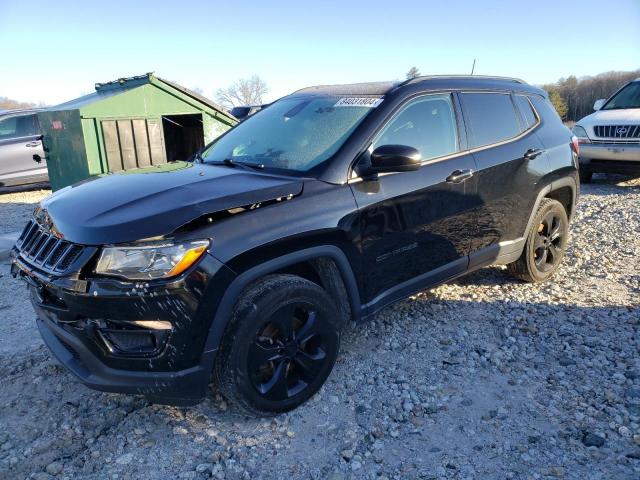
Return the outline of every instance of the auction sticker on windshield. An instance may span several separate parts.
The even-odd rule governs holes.
[[[351,107],[356,106],[361,107],[374,108],[381,104],[383,100],[382,98],[360,97],[346,97],[340,99],[333,107]]]

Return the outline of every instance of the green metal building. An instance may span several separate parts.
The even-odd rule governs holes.
[[[237,123],[232,115],[206,98],[181,86],[148,73],[144,75],[95,84],[95,92],[79,98],[47,109],[38,114],[43,134],[43,142],[52,189],[56,190],[94,175],[164,164],[170,161],[186,159],[197,150]]]

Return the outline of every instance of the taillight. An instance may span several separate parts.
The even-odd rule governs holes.
[[[571,137],[571,142],[572,150],[576,153],[574,154],[579,155],[579,142],[578,137],[574,135],[574,136]]]

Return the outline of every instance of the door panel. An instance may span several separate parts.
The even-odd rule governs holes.
[[[369,304],[370,311],[428,285],[464,271],[467,266],[470,241],[469,236],[474,224],[472,216],[476,199],[474,185],[471,179],[453,178],[452,174],[464,171],[471,176],[476,167],[472,155],[460,153],[456,116],[451,94],[436,94],[417,97],[407,102],[383,128],[374,141],[370,150],[383,145],[406,145],[416,148],[421,154],[423,164],[418,171],[381,175],[377,178],[351,184],[360,214],[361,244],[365,288],[364,301]]]
[[[21,179],[33,180],[31,177],[38,176],[46,177],[46,164],[43,160],[40,164],[33,160],[33,155],[38,154],[40,158],[44,157],[36,115],[31,114],[4,118],[0,122],[0,182],[7,185],[21,184]]]
[[[425,165],[418,171],[381,176],[378,180],[364,181],[351,185],[360,211],[361,241],[365,290],[364,299],[366,303],[384,302],[385,291],[393,296],[390,301],[407,295],[425,285],[443,280],[466,269],[471,237],[475,225],[474,213],[478,199],[473,187],[474,182],[448,183],[445,179],[456,170],[476,169],[472,155],[463,155],[455,158]],[[387,292],[394,287],[394,293]]]
[[[507,242],[522,237],[538,190],[536,186],[547,169],[543,146],[535,133],[535,126],[529,126],[527,118],[519,114],[510,94],[502,92],[468,92],[460,94],[470,144],[477,167],[475,182],[481,206],[476,213],[478,230],[471,240],[472,266],[475,265],[474,255],[486,263],[491,261],[487,254],[492,252],[497,255],[500,242]],[[537,157],[528,160],[525,154],[529,151],[537,151]]]
[[[493,147],[473,153],[478,169],[476,176],[477,190],[483,207],[477,212],[478,232],[472,239],[471,250],[473,252],[500,242],[514,240],[523,236],[535,198],[536,186],[546,170],[546,161],[543,154],[530,161],[523,156],[530,149],[544,149],[534,132],[522,138],[513,142]]]

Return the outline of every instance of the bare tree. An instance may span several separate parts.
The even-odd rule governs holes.
[[[408,70],[408,71],[406,74],[406,78],[409,79],[415,78],[420,76],[421,75],[420,72],[417,67],[413,66]]]
[[[0,110],[5,109],[16,109],[33,107],[37,104],[28,102],[22,102],[11,99],[7,97],[0,97]]]
[[[217,101],[223,106],[228,109],[238,106],[259,105],[263,103],[263,97],[269,90],[265,81],[261,79],[258,75],[253,75],[252,77],[238,80],[229,87],[218,89],[216,96]]]

